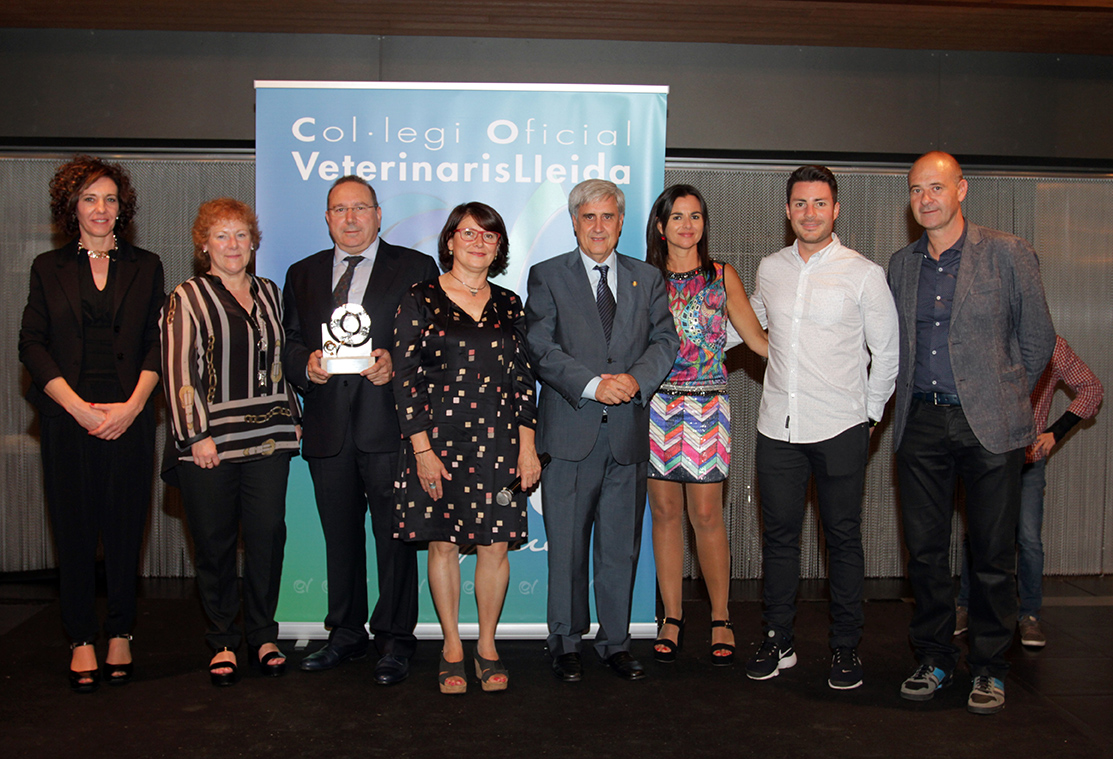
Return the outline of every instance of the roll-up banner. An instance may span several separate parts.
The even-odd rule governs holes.
[[[281,285],[290,264],[332,245],[325,220],[326,193],[334,180],[349,173],[362,176],[375,188],[382,211],[381,238],[436,256],[436,238],[452,207],[476,199],[498,209],[509,230],[509,269],[494,281],[524,296],[528,271],[533,264],[577,247],[566,203],[570,189],[583,179],[602,178],[615,182],[626,195],[626,217],[618,251],[644,259],[644,231],[650,205],[663,186],[667,87],[594,85],[256,81],[256,207],[263,235],[257,272]],[[282,638],[324,638],[327,594],[325,548],[307,465],[294,458],[287,502],[287,540],[278,613]],[[546,537],[543,522],[544,494],[539,488],[530,497],[528,543],[510,554],[510,582],[499,629],[500,638],[543,638],[546,634]],[[632,634],[650,638],[655,632],[654,570],[647,508],[632,613]],[[461,634],[474,638],[477,628],[473,589],[474,555],[462,555]],[[424,552],[420,553],[419,637],[439,639],[440,631],[427,585]],[[378,594],[370,518],[366,522],[370,605]]]

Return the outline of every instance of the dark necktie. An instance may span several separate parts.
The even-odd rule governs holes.
[[[334,307],[339,307],[348,303],[349,290],[353,277],[355,268],[363,258],[362,256],[348,256],[344,260],[347,265],[347,269],[343,273],[333,291],[333,295]]]
[[[601,273],[597,291],[597,305],[605,336],[609,346],[616,307],[616,302],[607,282],[607,277],[609,266],[605,265],[598,265],[593,268]]]

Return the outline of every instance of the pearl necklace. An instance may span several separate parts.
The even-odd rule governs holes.
[[[486,281],[479,287],[474,288],[464,282],[457,277],[449,270],[448,274],[470,292],[471,296],[476,296],[479,292],[488,286],[488,282]]]

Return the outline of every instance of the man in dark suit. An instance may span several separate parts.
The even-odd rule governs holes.
[[[1036,256],[1030,244],[1009,234],[967,223],[961,209],[968,185],[956,160],[946,153],[930,152],[916,161],[908,175],[912,214],[925,231],[920,239],[892,255],[888,275],[900,321],[900,356],[893,421],[904,535],[909,555],[908,575],[916,601],[910,635],[919,665],[901,687],[902,698],[925,701],[950,681],[960,653],[952,642],[955,614],[949,554],[955,478],[964,479],[971,566],[968,661],[974,680],[967,710],[977,714],[992,714],[1004,707],[1005,653],[1011,643],[1016,622],[1015,545],[1024,449],[1035,437],[1030,394],[1053,352],[1055,333],[1046,304]]]
[[[439,276],[433,259],[416,251],[391,245],[378,237],[382,215],[374,190],[360,177],[346,176],[336,180],[328,195],[326,221],[336,248],[321,251],[290,266],[284,289],[284,323],[287,339],[284,372],[304,397],[302,453],[309,466],[326,544],[328,589],[328,645],[303,659],[301,669],[311,671],[326,670],[366,654],[368,621],[379,656],[374,675],[377,683],[387,685],[404,680],[417,643],[413,633],[418,612],[416,552],[412,546],[392,538],[393,488],[401,439],[390,382],[393,321],[400,299],[413,283]],[[374,365],[358,374],[331,375],[323,368],[321,324],[328,322],[336,304],[361,303],[369,316]],[[364,521],[369,507],[375,539],[379,595],[369,618]]]
[[[641,536],[649,452],[649,400],[673,365],[679,346],[662,277],[654,267],[615,252],[624,219],[624,194],[611,182],[590,179],[577,185],[569,195],[569,208],[579,248],[530,268],[526,309],[530,355],[542,385],[539,404],[538,447],[553,457],[542,477],[545,525],[548,538],[548,645],[556,677],[568,683],[582,679],[581,636],[590,626],[588,594],[588,550],[594,529],[594,588],[599,625],[594,648],[618,675],[631,681],[645,677],[644,669],[629,652],[630,607]]]

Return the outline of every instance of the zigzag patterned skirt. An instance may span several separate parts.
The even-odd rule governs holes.
[[[730,459],[730,402],[726,393],[675,394],[659,390],[650,401],[650,446],[649,477],[671,481],[700,483],[719,482],[727,479]]]

